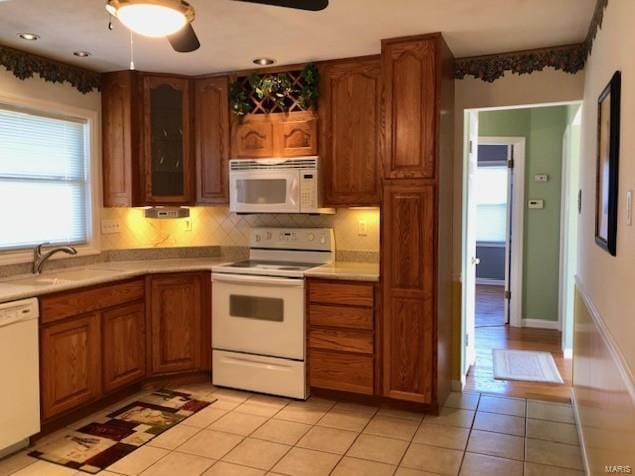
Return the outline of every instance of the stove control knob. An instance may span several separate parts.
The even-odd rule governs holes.
[[[256,242],[260,242],[261,240],[261,235],[257,234],[255,236],[255,240]]]
[[[311,233],[308,233],[307,237],[308,241],[314,241],[315,237],[314,233],[310,232]]]
[[[325,244],[326,242],[326,238],[325,236],[321,236],[320,238],[320,242],[321,244]]]

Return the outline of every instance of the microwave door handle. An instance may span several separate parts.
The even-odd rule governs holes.
[[[290,205],[295,209],[300,210],[300,193],[298,189],[300,188],[299,184],[300,180],[299,178],[299,174],[295,174],[291,181],[289,200]]]

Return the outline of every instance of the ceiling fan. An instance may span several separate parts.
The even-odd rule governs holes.
[[[106,0],[106,9],[111,15],[119,19],[122,24],[133,32],[150,37],[166,37],[175,51],[180,52],[190,52],[198,49],[201,45],[192,26],[195,16],[195,10],[189,3],[183,0]],[[312,11],[319,11],[325,9],[328,5],[328,0],[233,0],[243,2]]]

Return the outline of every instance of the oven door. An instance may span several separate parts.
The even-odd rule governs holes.
[[[291,169],[292,170],[262,170],[230,171],[230,211],[242,213],[300,213],[300,198],[299,171]]]
[[[305,315],[304,280],[300,279],[259,276],[235,275],[214,273],[212,277],[213,300],[212,345],[213,349],[303,360],[305,353]]]

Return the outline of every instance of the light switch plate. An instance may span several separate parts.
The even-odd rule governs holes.
[[[543,209],[544,207],[544,200],[540,199],[530,199],[528,202],[528,208],[531,209]]]
[[[367,236],[368,232],[368,225],[367,221],[363,220],[359,220],[358,223],[358,235],[361,236]]]
[[[185,231],[192,231],[192,219],[193,218],[189,217],[184,220],[184,227]]]
[[[102,234],[114,234],[120,232],[120,220],[116,219],[101,219],[101,230]]]
[[[534,178],[535,180],[535,182],[548,182],[549,178],[549,175],[547,174],[536,174]]]

